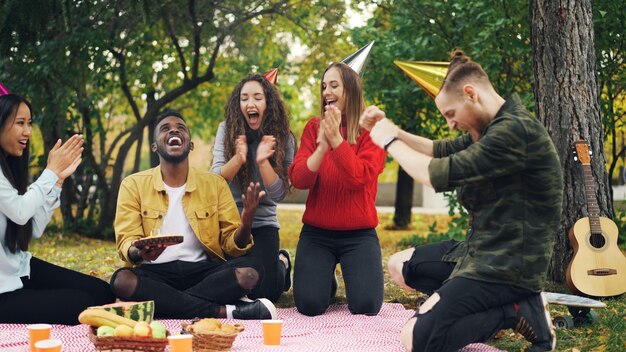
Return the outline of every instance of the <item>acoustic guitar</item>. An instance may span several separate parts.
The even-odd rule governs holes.
[[[589,144],[583,140],[578,140],[574,143],[575,159],[581,163],[584,177],[584,186],[589,216],[579,219],[569,231],[569,238],[574,252],[574,256],[569,264],[566,276],[567,287],[574,293],[598,297],[616,296],[626,292],[626,258],[617,246],[618,232],[616,224],[611,220],[601,216],[595,193],[595,186],[591,169]]]

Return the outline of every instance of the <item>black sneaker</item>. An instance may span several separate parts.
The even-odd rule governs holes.
[[[528,352],[551,351],[555,350],[556,341],[556,337],[549,312],[547,308],[548,303],[545,295],[540,293],[529,296],[519,303],[516,325],[514,330],[524,336],[526,340],[533,344],[525,350]]]
[[[252,300],[246,298],[242,298],[235,306],[235,308],[232,313],[234,319],[251,320],[277,319],[277,312],[275,307],[272,302],[265,298],[263,298]]]
[[[281,249],[278,253],[279,253],[279,258],[281,254],[287,259],[287,263],[286,272],[283,290],[284,292],[288,291],[291,287],[292,283],[291,275],[292,267],[291,257],[289,251],[285,249]]]

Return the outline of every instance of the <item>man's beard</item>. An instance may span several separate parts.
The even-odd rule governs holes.
[[[161,145],[157,144],[157,154],[161,157],[166,161],[170,163],[177,164],[182,162],[186,160],[187,159],[190,152],[190,148],[189,147],[185,148],[185,149],[182,154],[178,155],[174,155],[168,154],[166,150]]]

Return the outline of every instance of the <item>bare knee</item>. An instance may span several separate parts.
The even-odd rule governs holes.
[[[237,277],[238,283],[242,288],[246,290],[250,290],[254,288],[257,284],[259,280],[259,274],[254,268],[248,267],[241,268],[236,268],[235,272]]]
[[[394,254],[389,258],[388,263],[388,271],[393,281],[401,287],[407,290],[413,290],[405,283],[403,275],[403,269],[404,263],[410,259],[415,249],[411,248]]]
[[[414,317],[409,320],[402,329],[401,334],[401,342],[402,344],[405,348],[409,352],[413,350],[413,332],[415,324],[416,324],[417,318]]]
[[[112,278],[111,283],[111,288],[116,297],[125,300],[129,299],[134,293],[136,289],[137,285],[137,276],[131,270],[125,269],[121,269],[116,272]]]
[[[440,299],[440,295],[437,293],[435,293],[429,297],[424,303],[420,305],[419,310],[419,314],[424,314],[431,310]]]

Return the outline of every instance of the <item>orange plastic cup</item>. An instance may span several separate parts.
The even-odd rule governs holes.
[[[47,324],[32,324],[27,327],[29,333],[29,337],[30,351],[32,352],[36,352],[35,343],[41,340],[49,339],[51,329],[51,325]]]
[[[264,344],[267,345],[280,345],[282,330],[283,320],[262,320]]]
[[[167,337],[169,342],[170,352],[192,352],[192,341],[193,335],[187,334],[183,334],[181,335],[171,335]]]
[[[41,340],[35,343],[36,351],[37,352],[61,352],[62,342],[61,340],[55,339],[44,339],[46,340]]]

